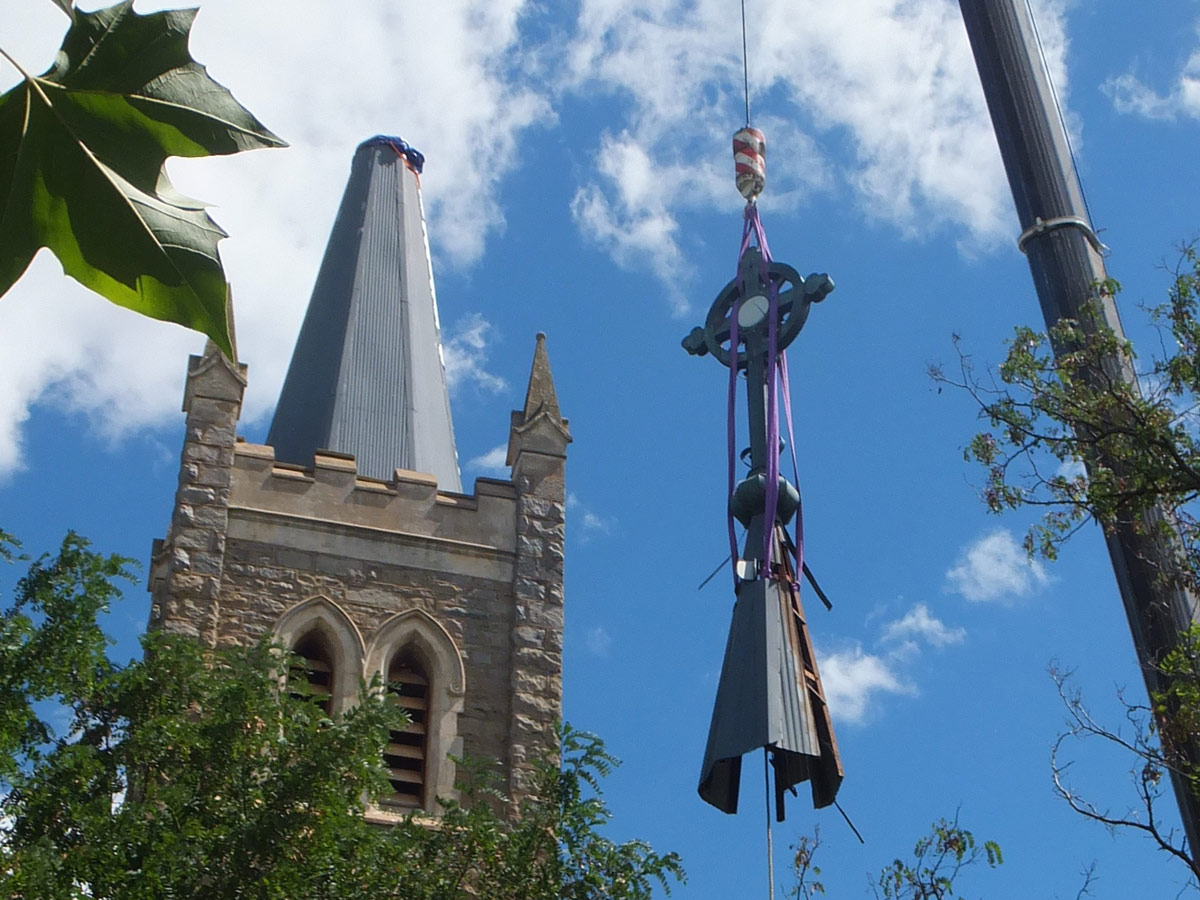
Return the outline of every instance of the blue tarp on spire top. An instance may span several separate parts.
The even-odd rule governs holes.
[[[380,146],[386,146],[390,147],[405,158],[414,171],[420,174],[423,170],[425,159],[424,155],[401,138],[397,136],[379,134],[363,142],[359,147]]]

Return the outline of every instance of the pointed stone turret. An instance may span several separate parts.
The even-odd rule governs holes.
[[[523,412],[526,424],[540,413],[544,413],[562,424],[556,393],[545,344],[546,336],[540,331],[536,337],[535,354]]]
[[[357,151],[267,440],[281,461],[311,466],[315,451],[328,450],[355,456],[358,474],[384,480],[392,479],[397,468],[432,474],[443,491],[462,492],[441,345],[437,309],[418,178],[424,158],[397,138],[377,137],[363,143]]]
[[[566,446],[572,440],[566,419],[561,416],[546,348],[546,335],[539,332],[525,401],[523,409],[512,413],[506,464],[514,468],[513,477],[516,482],[520,454],[524,449],[557,457],[564,455]]]

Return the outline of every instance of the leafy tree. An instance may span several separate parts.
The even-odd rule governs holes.
[[[948,821],[943,819],[933,824],[930,834],[919,839],[914,846],[912,863],[898,859],[880,872],[873,886],[874,896],[892,900],[961,900],[953,884],[964,868],[985,861],[988,867],[994,867],[1003,861],[999,845],[990,840],[978,845],[972,832],[960,827],[957,821]]]
[[[481,763],[471,764],[461,803],[447,800],[444,816],[433,822],[412,817],[386,829],[367,823],[363,806],[387,790],[381,754],[400,711],[380,701],[380,685],[363,685],[359,704],[332,719],[311,698],[281,689],[279,674],[289,662],[270,645],[210,651],[182,637],[153,633],[144,638],[145,658],[121,666],[111,660],[97,618],[117,595],[117,581],[128,577],[126,560],[94,554],[78,536],[69,535],[56,556],[35,561],[0,619],[0,812],[0,897],[60,900],[196,897],[307,900],[378,898],[445,900],[484,896],[501,900],[645,900],[684,876],[676,854],[659,855],[643,842],[616,843],[601,833],[610,818],[599,792],[599,779],[616,763],[597,738],[567,729],[562,731],[562,762],[541,764],[533,795],[516,807],[498,791]]]
[[[36,560],[16,588],[18,601],[0,613],[0,789],[10,785],[13,777],[42,758],[55,741],[54,732],[42,703],[65,696],[89,697],[110,668],[104,652],[107,641],[96,619],[119,594],[116,581],[130,579],[127,559],[104,557],[87,550],[87,543],[74,534],[67,535],[56,558]],[[0,531],[0,560],[15,561],[18,544],[11,536]]]
[[[1200,526],[1193,501],[1200,495],[1200,433],[1196,429],[1200,395],[1200,253],[1188,246],[1165,303],[1148,310],[1163,336],[1162,351],[1140,374],[1140,385],[1105,374],[1113,359],[1138,360],[1131,344],[1092,322],[1064,319],[1048,335],[1027,327],[1017,328],[999,370],[999,383],[981,380],[967,356],[960,354],[961,378],[952,380],[936,367],[932,373],[935,380],[965,389],[978,401],[987,429],[975,435],[965,451],[965,459],[980,464],[985,473],[984,500],[993,512],[1026,507],[1044,510],[1042,518],[1027,532],[1025,548],[1053,560],[1061,544],[1090,520],[1110,531],[1121,521],[1132,521],[1137,528],[1170,530],[1173,521],[1185,553],[1176,569],[1160,573],[1176,585],[1194,590],[1200,586]],[[1141,516],[1158,505],[1170,511],[1168,519],[1155,523]],[[1111,281],[1100,289],[1116,293],[1120,285]]]
[[[1165,302],[1146,310],[1161,337],[1158,354],[1140,364],[1131,343],[1096,325],[1099,317],[1084,309],[1085,321],[1063,320],[1047,334],[1018,327],[998,372],[999,381],[982,379],[960,351],[960,376],[953,380],[935,368],[934,379],[965,389],[976,399],[987,428],[974,437],[963,455],[984,469],[983,499],[994,513],[1027,507],[1043,511],[1025,537],[1026,551],[1053,559],[1063,542],[1091,520],[1111,535],[1119,526],[1160,546],[1179,548],[1173,559],[1159,560],[1158,588],[1200,593],[1200,523],[1195,502],[1200,495],[1200,434],[1197,417],[1200,382],[1200,252],[1185,246]],[[1144,670],[1150,690],[1149,704],[1126,703],[1128,723],[1117,729],[1097,721],[1064,675],[1053,671],[1068,713],[1068,730],[1057,741],[1052,761],[1056,790],[1079,813],[1110,826],[1140,830],[1199,876],[1196,851],[1156,816],[1155,804],[1170,781],[1185,796],[1200,797],[1200,631],[1194,627]],[[1064,777],[1070,764],[1061,758],[1064,747],[1074,739],[1094,739],[1128,751],[1136,799],[1126,813],[1102,808],[1082,796]],[[1111,371],[1116,360],[1140,369],[1138,383]],[[1097,289],[1116,294],[1120,285],[1111,281]]]
[[[133,12],[131,0],[93,12],[76,12],[69,0],[52,0],[73,19],[52,67],[36,77],[0,48],[0,54],[20,72],[21,83],[0,97],[0,296],[18,280],[42,246],[55,253],[67,274],[113,302],[152,317],[172,321],[207,334],[231,358],[233,353],[226,316],[228,288],[216,245],[225,234],[200,204],[177,193],[165,175],[167,157],[197,157],[286,145],[247,111],[189,55],[188,40],[196,9],[163,11],[143,16]]]
[[[956,819],[952,821],[941,819],[932,824],[930,834],[919,839],[915,844],[911,861],[896,859],[868,881],[874,897],[884,900],[962,900],[955,885],[963,870],[984,861],[990,869],[1004,862],[997,842],[988,841],[978,844],[973,833],[959,825]],[[819,830],[811,836],[802,836],[794,847],[793,868],[794,884],[788,895],[796,900],[810,900],[826,893],[824,885],[820,880],[821,869],[813,864],[815,856],[821,845]]]
[[[820,831],[818,826],[811,835],[802,835],[793,846],[792,869],[794,884],[787,894],[795,900],[811,900],[826,893],[824,885],[820,879],[822,874],[821,868],[815,865],[815,856],[821,845]]]

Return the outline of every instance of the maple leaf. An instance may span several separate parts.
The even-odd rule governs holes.
[[[58,7],[71,18],[74,19],[75,14],[73,4],[73,0],[49,0]]]
[[[226,314],[228,288],[216,245],[226,235],[198,202],[182,197],[172,188],[164,169],[166,158],[223,155],[256,148],[287,146],[243,107],[189,55],[188,40],[196,9],[174,10],[138,15],[129,0],[94,12],[76,12],[53,66],[41,76],[30,76],[5,54],[24,76],[22,82],[0,97],[0,296],[20,278],[39,249],[47,246],[58,258],[66,274],[115,303],[154,318],[171,321],[207,334],[231,359],[233,354]]]

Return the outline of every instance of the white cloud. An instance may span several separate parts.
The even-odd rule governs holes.
[[[1072,481],[1079,478],[1085,478],[1087,474],[1085,465],[1082,460],[1076,459],[1070,459],[1060,463],[1056,470],[1055,475],[1062,478]]]
[[[854,647],[819,657],[819,668],[826,699],[835,720],[859,723],[865,721],[870,703],[878,694],[916,695],[916,688],[904,682],[894,668],[895,662],[886,657],[865,652],[861,646]]]
[[[955,565],[947,572],[946,577],[950,589],[972,602],[1011,602],[1027,595],[1049,583],[1049,577],[1040,563],[1030,559],[1010,531],[1000,529],[986,535],[964,549]]]
[[[594,655],[600,657],[607,657],[612,643],[612,638],[605,628],[601,626],[597,626],[590,629],[587,633],[585,641],[588,651]]]
[[[467,266],[481,258],[488,237],[504,228],[499,188],[522,160],[521,141],[557,124],[552,99],[609,95],[621,116],[598,140],[594,171],[583,173],[571,207],[578,226],[623,265],[648,269],[663,282],[676,311],[683,312],[688,253],[678,222],[687,210],[739,209],[730,171],[729,133],[740,120],[741,46],[726,0],[581,0],[577,21],[537,43],[523,19],[553,15],[531,0],[444,0],[435,4],[357,4],[353,14],[321,0],[205,0],[191,41],[194,56],[293,147],[218,160],[173,160],[169,171],[180,192],[212,202],[216,219],[232,234],[221,250],[236,297],[239,350],[252,369],[242,418],[255,421],[275,403],[357,141],[376,133],[399,133],[427,155],[422,181],[434,254],[449,265]],[[754,98],[771,97],[754,117],[768,132],[769,185],[764,208],[794,207],[841,185],[849,185],[865,216],[919,237],[939,228],[965,229],[967,244],[1009,239],[1009,201],[956,6],[948,0],[915,4],[902,0],[762,0],[750,19]],[[186,354],[203,346],[194,335],[109,306],[59,275],[56,262],[43,259],[0,303],[0,476],[21,466],[21,429],[32,405],[44,401],[86,416],[112,438],[178,416]],[[5,48],[34,71],[49,65],[65,22],[51,3],[0,3]],[[1058,72],[1065,47],[1060,0],[1044,0],[1042,31]],[[174,0],[139,0],[146,13]]]
[[[840,182],[849,185],[865,218],[885,222],[916,238],[947,227],[966,228],[966,246],[991,245],[1009,237],[1013,226],[1006,184],[957,4],[943,0],[918,4],[896,0],[845,0],[833,5],[816,0],[766,0],[755,4],[749,23],[751,105],[769,95],[764,107],[776,117],[751,112],[767,136],[768,185],[763,205],[793,205]],[[573,207],[578,225],[623,265],[643,264],[669,286],[686,273],[677,234],[680,213],[699,208],[737,209],[741,203],[733,185],[728,135],[743,118],[741,39],[726,0],[582,0],[576,37],[564,53],[572,90],[610,94],[625,102],[625,122],[602,137],[594,174],[579,188]],[[1038,4],[1040,30],[1059,91],[1066,91],[1064,1],[1044,0]],[[851,151],[836,163],[828,147],[846,141]]]
[[[453,265],[466,267],[481,257],[487,237],[505,226],[497,195],[504,178],[520,163],[519,142],[526,131],[554,124],[546,87],[520,68],[520,19],[533,5],[527,0],[444,0],[435,4],[357,4],[353,15],[323,0],[205,0],[193,30],[192,53],[251,110],[292,145],[290,149],[243,154],[227,160],[172,160],[170,173],[180,192],[212,202],[214,218],[233,236],[220,246],[235,296],[239,351],[251,367],[243,419],[256,420],[275,403],[356,144],[376,133],[399,133],[428,157],[422,181],[434,254]],[[177,417],[187,354],[204,346],[196,335],[119,310],[64,278],[55,260],[38,258],[29,273],[0,302],[0,477],[21,467],[21,430],[32,405],[44,401],[88,417],[102,433],[115,438]],[[0,3],[0,29],[6,49],[35,72],[52,62],[66,19],[50,3]],[[0,62],[0,90],[17,77]],[[142,13],[175,3],[138,1]],[[108,0],[92,0],[81,4],[94,9]]]
[[[0,478],[22,467],[21,429],[32,405],[38,401],[85,416],[95,432],[110,441],[139,428],[158,423],[179,409],[187,354],[202,349],[202,339],[184,329],[150,320],[119,309],[64,278],[56,260],[44,252],[35,259],[22,284],[0,300]]]
[[[508,385],[504,379],[487,371],[485,367],[487,361],[488,337],[491,326],[480,313],[472,313],[460,320],[447,339],[443,339],[443,355],[448,385],[452,392],[466,384],[471,384],[482,390],[494,393],[504,390]]]
[[[582,527],[585,533],[601,533],[606,534],[610,533],[612,523],[610,519],[605,519],[589,511],[584,510],[582,521]]]
[[[585,506],[574,492],[569,492],[566,501],[566,510],[571,516],[573,521],[577,521],[580,527],[580,541],[586,543],[596,536],[610,534],[615,524],[615,519],[602,517]]]
[[[678,225],[669,209],[671,197],[680,191],[688,192],[702,181],[702,172],[689,173],[684,167],[658,171],[645,151],[626,134],[616,137],[605,134],[596,163],[607,190],[594,183],[579,188],[570,205],[573,218],[584,234],[603,247],[622,268],[648,268],[667,288],[673,306],[678,314],[686,313],[687,305],[677,279],[686,269],[683,254],[676,240]]]
[[[834,714],[839,720],[860,723],[866,720],[874,704],[885,695],[917,696],[918,689],[905,674],[922,654],[923,645],[940,649],[963,642],[966,637],[966,629],[949,627],[931,613],[926,604],[917,603],[903,616],[882,626],[878,643],[879,652],[868,652],[859,644],[826,655],[818,653],[818,662],[826,697]]]
[[[497,473],[507,474],[508,468],[506,461],[508,447],[507,443],[502,443],[483,454],[469,460],[467,464],[468,469]]]
[[[1169,92],[1160,93],[1149,86],[1131,72],[1112,78],[1104,84],[1103,89],[1119,112],[1137,115],[1152,119],[1173,119],[1180,116],[1200,118],[1200,45],[1190,55],[1176,76]],[[1200,25],[1196,32],[1200,38]]]
[[[966,632],[962,627],[950,628],[932,614],[924,603],[918,603],[901,619],[891,622],[885,627],[882,637],[883,642],[905,642],[920,638],[935,647],[943,647],[960,643],[965,640]]]

